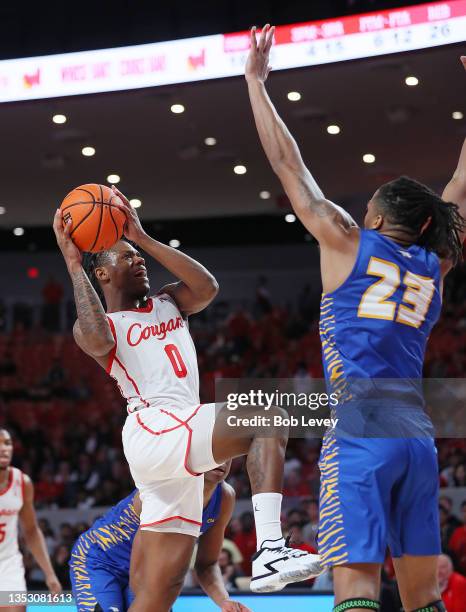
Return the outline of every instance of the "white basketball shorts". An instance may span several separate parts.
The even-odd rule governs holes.
[[[122,433],[124,452],[142,502],[142,509],[140,521],[141,529],[169,532],[184,533],[198,538],[202,522],[204,473],[218,466],[212,454],[212,437],[216,413],[216,404],[203,404],[183,409],[164,409],[148,407],[128,415]]]
[[[18,553],[13,556],[0,560],[0,591],[26,591],[25,573],[22,555]]]

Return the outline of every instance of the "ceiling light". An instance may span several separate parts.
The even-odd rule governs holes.
[[[169,242],[169,246],[173,248],[178,248],[180,245],[181,244],[179,240],[177,239],[171,239]]]
[[[264,200],[270,199],[271,195],[270,191],[264,190],[259,193],[259,197]]]
[[[363,159],[364,163],[371,164],[375,162],[376,160],[375,155],[374,155],[371,153],[367,153],[363,155]]]
[[[413,76],[408,76],[407,78],[406,76],[405,82],[407,86],[417,86],[419,83],[419,81],[417,77]]]
[[[460,111],[454,111],[452,114],[452,118],[455,120],[459,120],[463,119],[464,116],[462,112]]]
[[[53,114],[52,121],[56,124],[63,124],[67,121],[67,117],[65,115],[61,114],[55,114],[54,116]]]
[[[173,104],[171,107],[171,112],[175,114],[179,114],[184,112],[185,111],[185,107],[181,104]]]
[[[235,165],[233,169],[235,173],[236,174],[241,175],[246,173],[247,172],[247,168],[243,165],[239,164],[241,165]]]
[[[293,101],[293,102],[298,101],[301,99],[301,95],[299,92],[295,91],[289,91],[287,95],[288,100]]]
[[[24,228],[21,227],[17,227],[13,229],[13,234],[16,236],[20,236],[24,235]]]
[[[112,184],[116,184],[120,182],[120,176],[116,174],[111,174],[107,176],[107,182]]]
[[[212,137],[207,137],[206,139],[205,137],[204,143],[208,146],[212,146],[216,145],[217,141],[216,138]]]
[[[140,199],[134,198],[129,200],[130,205],[134,208],[138,208],[141,207],[142,203]]]
[[[2,215],[6,213],[6,208],[2,206],[0,206],[0,215]]]
[[[285,221],[288,223],[292,223],[296,221],[296,217],[294,214],[290,213],[285,216]]]
[[[327,126],[327,132],[330,134],[334,135],[339,134],[341,130],[339,126],[334,124]]]
[[[94,155],[96,151],[95,148],[94,148],[90,146],[87,146],[82,149],[82,155],[86,156],[90,156],[89,157]]]

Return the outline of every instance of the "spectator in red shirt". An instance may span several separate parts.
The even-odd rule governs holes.
[[[303,528],[302,523],[295,523],[290,523],[289,528],[290,542],[293,548],[296,548],[302,550],[311,554],[317,554],[317,550],[310,543],[306,541],[303,532]]]
[[[448,555],[443,554],[439,556],[438,571],[439,586],[444,604],[449,612],[466,612],[466,578],[460,574],[453,571],[453,563]]]
[[[463,524],[455,529],[449,541],[448,547],[454,558],[457,569],[462,573],[466,575],[466,500],[461,505]]]
[[[245,512],[240,517],[241,531],[233,536],[233,540],[239,549],[243,557],[243,561],[241,567],[246,576],[251,576],[252,571],[251,564],[251,558],[256,551],[256,536],[254,524],[254,518],[252,512]]]

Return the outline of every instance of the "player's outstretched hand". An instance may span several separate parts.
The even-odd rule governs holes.
[[[239,602],[234,601],[230,600],[226,600],[226,601],[222,603],[221,612],[252,612],[249,608]]]
[[[250,49],[246,63],[245,76],[247,81],[256,81],[265,82],[271,69],[269,62],[269,57],[274,35],[275,27],[266,24],[261,33],[258,42],[256,36],[256,27],[251,27],[250,40]]]
[[[112,184],[112,189],[115,194],[119,198],[120,202],[113,201],[112,203],[125,213],[127,220],[124,227],[124,235],[130,240],[137,244],[138,242],[145,234],[136,210],[132,207],[127,198]]]
[[[56,595],[61,594],[63,589],[61,584],[58,579],[56,575],[54,573],[54,575],[47,578],[46,579],[46,583],[49,590],[51,594]]]
[[[460,58],[464,68],[466,69],[466,56],[461,56]]]
[[[71,218],[63,227],[63,215],[61,209],[57,209],[54,217],[53,226],[54,231],[58,245],[63,255],[68,268],[75,264],[81,265],[82,259],[82,254],[70,237],[70,233],[72,229],[72,223]]]

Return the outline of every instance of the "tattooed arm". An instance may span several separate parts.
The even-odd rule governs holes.
[[[73,286],[78,318],[73,328],[73,334],[76,342],[84,351],[96,359],[106,357],[110,352],[114,346],[114,339],[104,310],[101,302],[82,266],[69,268],[69,270]]]
[[[71,223],[67,223],[64,229],[61,211],[58,209],[55,215],[53,226],[58,245],[63,255],[72,281],[78,318],[73,329],[74,338],[82,350],[94,358],[102,365],[106,365],[105,360],[114,345],[114,340],[104,309],[98,296],[91,284],[82,266],[82,254],[70,238]]]
[[[254,27],[251,32],[251,46],[246,68],[246,76],[251,104],[258,133],[265,152],[274,171],[279,178],[289,198],[295,212],[308,231],[323,245],[336,246],[340,251],[345,238],[352,240],[356,224],[350,215],[340,207],[327,199],[304,163],[297,144],[271,102],[264,85],[270,70],[268,63],[273,38],[274,28],[265,25],[258,43]]]

